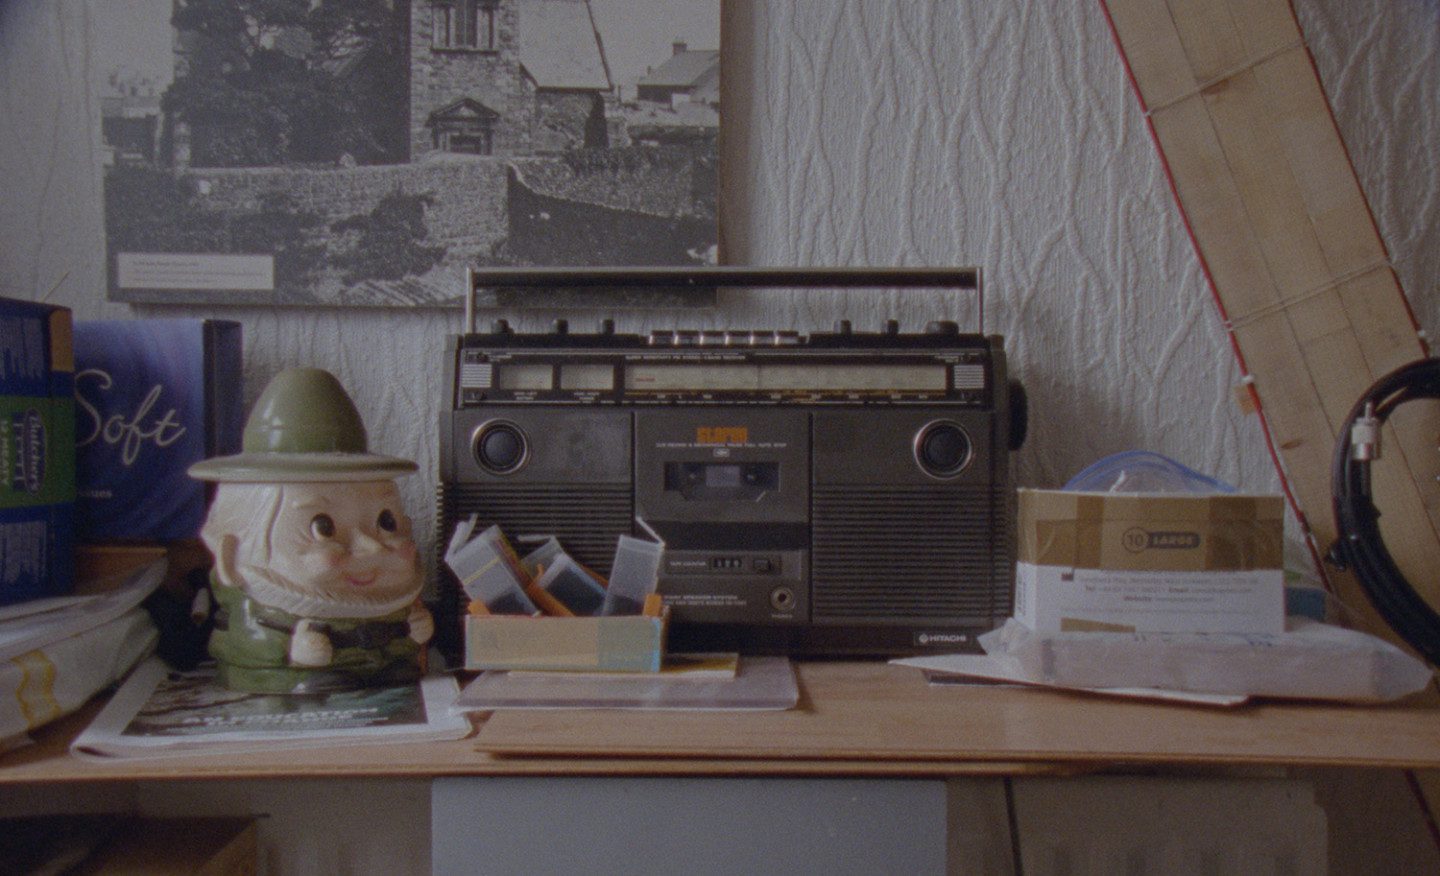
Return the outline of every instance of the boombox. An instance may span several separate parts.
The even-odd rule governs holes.
[[[476,515],[482,527],[498,523],[513,542],[555,536],[577,561],[608,575],[618,536],[654,533],[665,543],[658,587],[671,611],[671,650],[716,650],[829,656],[966,650],[1011,613],[1014,558],[1010,453],[1024,440],[1025,408],[1021,386],[1008,378],[1001,340],[940,320],[910,334],[891,321],[875,332],[858,331],[842,320],[830,332],[677,330],[623,335],[607,319],[592,333],[573,332],[561,321],[548,333],[517,333],[501,321],[476,332],[473,305],[467,308],[467,331],[447,342],[440,450],[439,544],[446,544],[457,522]],[[473,271],[467,305],[478,288],[795,287],[950,288],[973,294],[982,315],[978,270],[840,271],[713,268],[697,270]],[[444,570],[438,588],[441,646],[453,651],[462,617],[458,583]]]

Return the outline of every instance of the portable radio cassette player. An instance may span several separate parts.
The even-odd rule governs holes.
[[[607,576],[618,536],[654,531],[665,543],[658,587],[672,613],[670,648],[825,655],[911,653],[964,650],[1011,613],[1014,557],[1010,453],[1024,441],[1024,392],[1008,376],[1000,337],[961,332],[954,322],[936,322],[907,334],[892,321],[871,333],[838,322],[831,332],[804,335],[788,331],[661,331],[643,335],[616,333],[608,319],[592,333],[574,332],[561,322],[550,333],[518,334],[502,322],[475,332],[473,307],[467,307],[468,331],[447,343],[440,454],[439,543],[446,544],[458,521],[477,515],[480,527],[498,524],[511,539],[554,536],[577,561]],[[469,290],[509,285],[561,288],[593,286],[954,288],[981,298],[977,269],[894,271],[713,268],[700,270],[490,271],[473,273]],[[438,605],[444,636],[458,636],[461,597],[454,578],[442,571]]]

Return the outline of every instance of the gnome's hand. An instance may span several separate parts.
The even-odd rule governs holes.
[[[290,662],[295,665],[316,667],[329,665],[333,658],[333,648],[327,635],[319,629],[315,628],[314,622],[308,619],[303,619],[296,624],[292,638],[289,653]]]
[[[409,627],[409,637],[416,642],[423,645],[433,637],[434,631],[434,625],[432,615],[423,604],[418,601],[412,605],[407,620]]]

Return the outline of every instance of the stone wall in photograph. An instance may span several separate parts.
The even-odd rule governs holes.
[[[303,168],[255,168],[240,170],[190,170],[183,173],[197,191],[197,207],[235,213],[257,210],[263,197],[276,191],[290,196],[297,209],[317,213],[329,223],[370,212],[386,196],[393,193],[430,197],[425,216],[429,241],[450,247],[452,259],[456,254],[487,252],[507,234],[504,160],[473,157],[459,157],[416,164],[325,169]]]

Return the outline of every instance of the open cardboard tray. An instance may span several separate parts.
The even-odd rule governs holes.
[[[638,672],[659,672],[663,662],[670,612],[657,595],[651,595],[640,615],[600,617],[533,617],[513,615],[468,614],[465,619],[465,670],[548,670]]]

